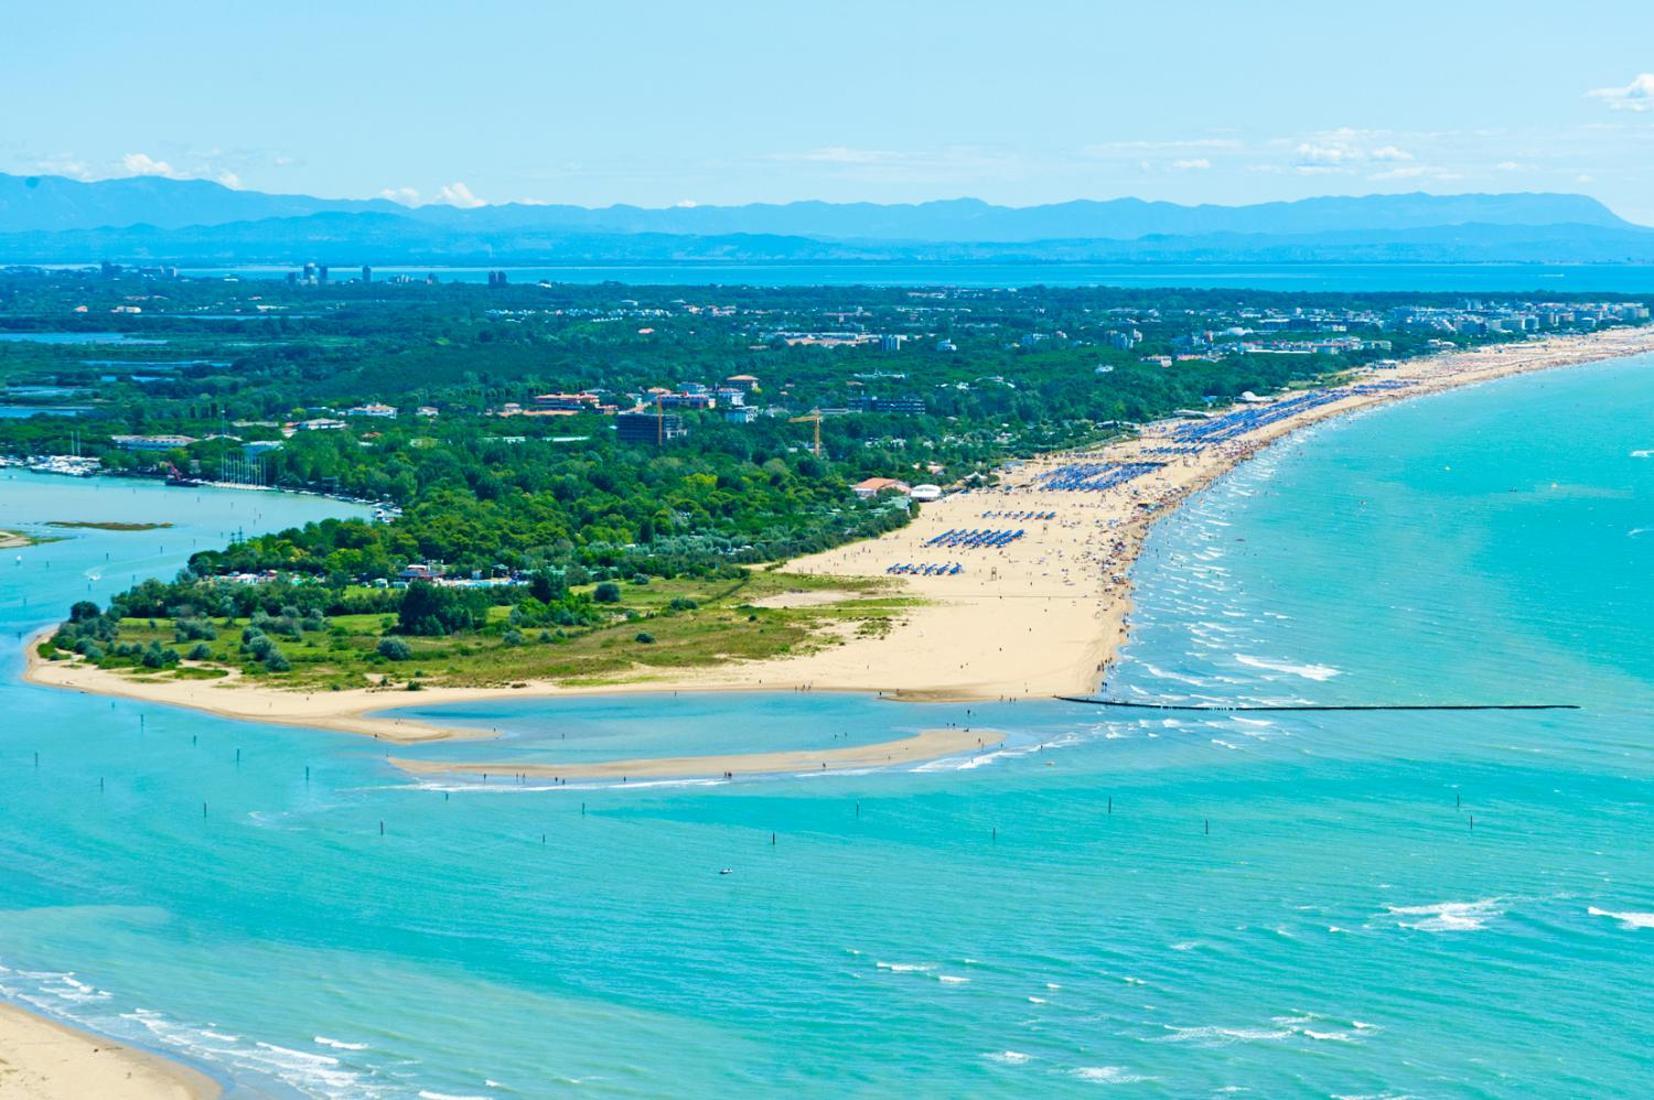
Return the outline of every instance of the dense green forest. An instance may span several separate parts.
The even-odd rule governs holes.
[[[462,630],[593,629],[614,617],[593,609],[594,585],[651,578],[727,583],[749,566],[827,547],[907,523],[910,506],[901,498],[858,499],[849,486],[871,475],[950,485],[985,478],[1007,457],[1098,441],[1147,420],[1218,405],[1428,350],[1620,321],[1610,305],[1463,302],[1458,296],[1302,294],[1210,290],[670,287],[474,284],[421,280],[180,278],[156,272],[8,270],[0,280],[0,455],[95,457],[105,473],[238,482],[323,491],[381,503],[381,521],[335,520],[198,553],[178,586],[121,597],[113,617],[294,620],[316,615],[396,614],[404,589],[377,589],[413,563],[520,582],[412,619]],[[622,439],[613,412],[723,389],[713,409],[671,409],[682,435]],[[113,618],[83,612],[64,640],[111,643]],[[228,574],[266,573],[260,584],[230,607],[209,579]],[[578,393],[604,409],[543,416],[537,395]],[[526,605],[514,624],[487,610]]]

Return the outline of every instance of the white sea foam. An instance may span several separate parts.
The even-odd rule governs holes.
[[[1593,906],[1588,908],[1587,913],[1592,916],[1603,917],[1619,921],[1622,928],[1629,929],[1645,929],[1654,928],[1654,912],[1644,912],[1628,911],[1616,912],[1601,909]]]
[[[1200,678],[1165,670],[1145,661],[1140,663],[1142,668],[1150,675],[1158,679],[1173,681],[1199,687],[1206,686],[1206,682]]]
[[[1654,457],[1654,449],[1640,449],[1630,452],[1630,456],[1634,458],[1649,458]]]
[[[1161,1037],[1159,1041],[1172,1042],[1187,1042],[1205,1046],[1221,1046],[1244,1042],[1274,1042],[1290,1038],[1294,1033],[1291,1028],[1226,1027],[1212,1026],[1190,1027],[1178,1027],[1174,1025],[1162,1025],[1171,1033]]]
[[[353,1043],[335,1039],[326,1036],[318,1035],[312,1039],[316,1044],[333,1049],[352,1051],[361,1051],[369,1048],[367,1043]]]
[[[1020,1065],[1025,1064],[1031,1060],[1031,1056],[1025,1053],[1012,1050],[1003,1050],[1005,1051],[990,1052],[982,1056],[989,1060],[1008,1065]]]
[[[1264,659],[1245,654],[1235,654],[1234,658],[1238,663],[1249,667],[1291,675],[1318,682],[1324,682],[1341,674],[1341,670],[1331,666],[1316,664],[1293,664],[1288,662]]]
[[[1397,921],[1401,927],[1435,933],[1479,931],[1484,928],[1489,920],[1502,914],[1501,898],[1490,898],[1469,902],[1446,902],[1417,906],[1385,906],[1389,913],[1396,917],[1417,918]]]
[[[954,975],[942,974],[937,976],[939,982],[946,984],[966,984],[970,982],[970,978]]]
[[[935,964],[899,963],[891,963],[883,961],[876,961],[876,968],[894,973],[927,973],[936,969]]]
[[[1152,1079],[1115,1066],[1099,1066],[1097,1067],[1079,1067],[1071,1071],[1071,1076],[1086,1082],[1105,1085],[1136,1083]]]

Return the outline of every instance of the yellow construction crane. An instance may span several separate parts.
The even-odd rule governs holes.
[[[822,414],[818,408],[803,416],[789,418],[789,423],[814,423],[814,434],[813,453],[819,458],[822,452],[821,429]]]

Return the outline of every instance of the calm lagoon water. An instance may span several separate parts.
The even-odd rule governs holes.
[[[1646,717],[1654,705],[1654,359],[1519,378],[1385,408],[1315,428],[1231,474],[1158,527],[1138,568],[1136,634],[1108,690],[1144,700],[1571,701],[1583,710],[1534,714],[1138,714],[1050,702],[970,708],[969,721],[1007,731],[1004,751],[898,771],[701,784],[526,786],[413,782],[387,767],[376,743],[20,686],[14,650],[0,669],[0,844],[13,856],[0,883],[0,993],[198,1063],[243,1095],[379,1096],[654,1095],[1088,1095],[1101,1086],[1121,1095],[1545,1097],[1640,1094],[1648,1081],[1649,953],[1654,942],[1653,740]],[[961,710],[824,694],[502,703],[466,709],[462,720],[511,730],[500,742],[420,748],[433,757],[550,759],[818,744],[837,733],[868,741],[958,719]],[[180,516],[180,528],[140,534],[85,533],[0,564],[0,602],[10,636],[53,618],[67,601],[175,569],[195,541],[321,513],[328,502],[14,476],[0,483],[0,528],[30,519]]]
[[[43,331],[31,332],[0,332],[0,342],[36,343],[72,345],[84,344],[91,345],[157,346],[167,343],[164,339],[139,338],[123,332],[83,332],[77,331],[55,332]]]

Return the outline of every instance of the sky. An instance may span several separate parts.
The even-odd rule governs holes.
[[[555,2],[215,3],[0,0],[0,171],[93,179],[142,174],[208,178],[255,190],[461,204],[514,201],[661,206],[802,200],[909,202],[969,196],[1014,206],[1123,196],[1227,204],[1371,192],[1563,191],[1590,194],[1631,220],[1654,225],[1654,3],[1601,0],[1584,9],[1548,2],[1239,3],[842,0],[838,2]]]

